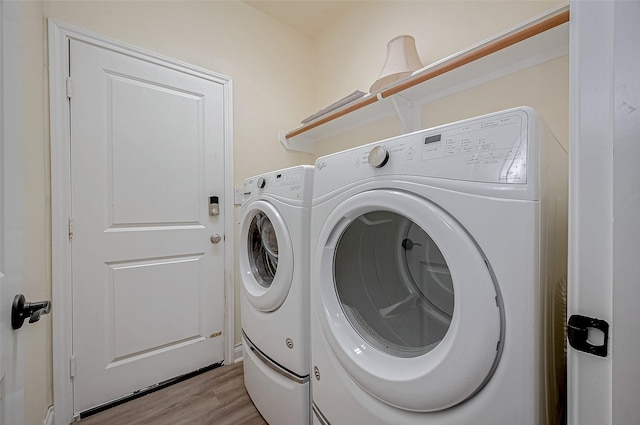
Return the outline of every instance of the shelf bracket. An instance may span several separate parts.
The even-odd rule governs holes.
[[[393,95],[388,98],[392,104],[397,115],[400,121],[400,130],[402,134],[413,132],[421,129],[421,108],[413,102],[399,95]]]
[[[309,138],[304,135],[298,135],[293,138],[288,139],[286,136],[287,132],[283,131],[279,132],[280,141],[285,148],[290,151],[295,151],[308,153],[315,154],[315,143],[313,139]]]

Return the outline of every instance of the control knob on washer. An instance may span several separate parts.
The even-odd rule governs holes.
[[[368,158],[368,162],[372,167],[376,168],[380,168],[384,166],[388,162],[389,158],[389,153],[387,149],[382,146],[375,146],[370,152]]]
[[[259,177],[257,181],[257,187],[260,189],[264,188],[266,184],[266,181],[264,177]]]

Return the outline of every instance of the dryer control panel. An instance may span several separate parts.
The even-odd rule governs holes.
[[[302,200],[310,198],[313,170],[313,166],[297,166],[260,175],[248,178],[244,182],[242,193],[242,202],[259,195],[268,194],[278,197],[293,200]]]
[[[324,186],[325,181],[331,186],[340,185],[339,181],[355,181],[381,175],[406,175],[485,183],[512,184],[526,184],[529,152],[533,144],[537,144],[537,119],[534,109],[522,107],[411,133],[319,158],[316,163],[316,171]],[[318,187],[318,193],[326,193],[323,188]]]

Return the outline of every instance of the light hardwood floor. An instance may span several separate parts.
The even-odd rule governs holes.
[[[80,420],[79,425],[228,425],[265,425],[266,423],[252,403],[244,387],[242,363],[238,363],[228,366],[223,366],[147,395]]]

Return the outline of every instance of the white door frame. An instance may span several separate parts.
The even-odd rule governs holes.
[[[567,348],[568,400],[568,425],[638,424],[640,408],[636,407],[640,391],[635,364],[640,348],[637,330],[637,301],[640,297],[637,287],[638,274],[637,261],[638,231],[640,227],[636,218],[638,205],[637,188],[638,117],[637,104],[640,87],[637,80],[638,56],[625,53],[630,51],[637,52],[638,23],[628,11],[638,13],[638,9],[627,9],[632,3],[624,0],[606,1],[571,0],[570,45],[570,180],[568,301],[567,316],[578,314],[606,321],[610,325],[606,358],[576,351],[572,346]]]
[[[69,72],[69,40],[74,39],[206,79],[223,85],[224,135],[224,171],[225,185],[223,203],[224,231],[227,236],[224,246],[225,282],[225,298],[224,349],[225,363],[230,364],[234,359],[234,238],[233,144],[232,109],[232,82],[230,78],[189,64],[171,59],[82,30],[54,20],[49,20],[49,62],[51,149],[52,215],[52,303],[55,307],[53,318],[53,364],[54,406],[56,419],[62,424],[73,421],[73,390],[70,375],[72,348],[72,328],[71,245],[69,239],[69,220],[71,212],[70,148],[70,118],[66,83]]]
[[[570,28],[570,155],[568,291],[567,317],[577,313],[612,323],[612,246],[613,130],[613,3],[572,1]],[[611,357],[601,358],[578,352],[567,345],[568,425],[609,424],[611,419]],[[597,24],[598,31],[589,25]]]

